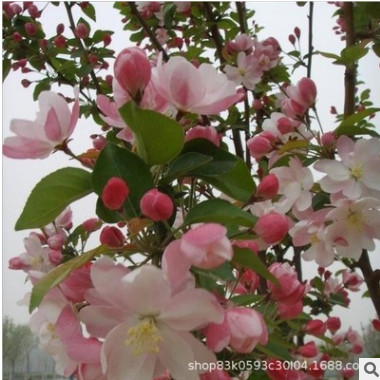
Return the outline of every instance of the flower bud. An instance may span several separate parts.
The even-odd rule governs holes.
[[[312,106],[315,102],[317,91],[316,86],[313,80],[309,79],[311,78],[303,77],[297,84],[297,86],[300,92],[302,99],[308,106]]]
[[[22,39],[22,37],[20,33],[16,32],[14,32],[12,36],[13,40],[16,42],[20,42]]]
[[[294,29],[294,33],[297,38],[299,39],[301,34],[300,28],[299,27],[295,27]]]
[[[125,239],[123,233],[117,228],[113,226],[107,226],[102,229],[102,230],[100,234],[100,240],[101,244],[106,245],[110,248],[120,248],[123,246]]]
[[[322,336],[326,331],[326,325],[322,320],[318,319],[314,319],[306,323],[305,327],[305,331],[308,335],[309,334],[316,336]]]
[[[30,36],[35,36],[37,33],[37,27],[34,23],[30,22],[28,22],[24,25],[26,33]]]
[[[110,35],[109,34],[105,34],[103,38],[103,42],[105,47],[109,45],[110,45],[110,44],[112,40]]]
[[[27,9],[30,16],[35,19],[36,17],[37,19],[40,15],[40,13],[38,9],[35,5],[30,5]]]
[[[261,237],[264,242],[271,245],[275,245],[282,241],[289,229],[289,222],[287,216],[285,215],[274,212],[269,213],[264,215],[259,219],[254,228],[254,230],[259,237]]]
[[[124,89],[129,93],[132,98],[139,97],[141,98],[143,92],[150,81],[151,75],[151,65],[145,53],[142,49],[135,47],[131,48],[127,48],[121,51],[117,57],[114,66],[114,73],[117,80],[123,89]]]
[[[212,126],[195,126],[188,131],[185,138],[185,141],[189,141],[193,139],[200,138],[206,139],[212,142],[214,145],[219,146],[220,142],[217,130]]]
[[[55,265],[59,265],[62,261],[63,260],[63,256],[60,250],[51,250],[49,253],[49,259],[51,263]]]
[[[57,25],[56,30],[57,35],[59,35],[63,33],[65,29],[65,27],[63,23],[61,23]]]
[[[60,48],[64,48],[66,45],[66,38],[64,36],[60,35],[58,36],[54,39],[54,43],[56,47]]]
[[[300,347],[298,352],[299,352],[300,355],[306,358],[311,358],[315,357],[318,353],[318,349],[315,343],[316,342],[310,342]]]
[[[170,197],[166,194],[161,192],[157,189],[152,189],[143,195],[140,201],[140,207],[143,214],[154,221],[161,221],[169,219],[173,213],[174,207],[173,203]]]
[[[28,86],[32,83],[27,79],[23,79],[21,82],[22,86],[25,88],[30,87]]]
[[[102,223],[100,219],[96,218],[90,218],[82,223],[82,226],[85,231],[89,233],[93,232],[97,230],[101,227]]]
[[[263,178],[257,188],[256,192],[256,196],[265,200],[271,199],[277,195],[279,190],[279,182],[277,178],[274,174],[269,174]]]
[[[77,27],[76,27],[74,32],[76,37],[81,38],[79,39],[84,39],[88,37],[89,33],[87,26],[83,23],[78,23]]]
[[[321,142],[322,146],[326,146],[324,147],[335,145],[337,141],[338,137],[336,133],[334,132],[325,132],[321,137]]]
[[[275,135],[271,132],[265,131],[251,138],[247,142],[247,146],[250,152],[250,155],[256,159],[260,159],[261,158],[273,150],[273,144],[276,139]]]
[[[372,325],[375,330],[380,332],[380,320],[378,319],[373,319],[372,321]]]
[[[329,331],[333,334],[338,330],[340,329],[341,325],[341,321],[339,317],[329,317],[326,321],[326,326]]]
[[[103,189],[101,197],[103,203],[108,209],[112,210],[116,210],[120,209],[123,205],[126,199],[129,194],[129,189],[127,185],[124,180],[118,177],[111,177],[108,181]]]
[[[293,34],[289,34],[288,38],[289,42],[293,45],[295,45],[296,39],[294,35]]]
[[[10,259],[9,258],[8,264],[8,268],[14,270],[22,270],[25,266],[24,262],[17,256],[18,257],[14,257]]]

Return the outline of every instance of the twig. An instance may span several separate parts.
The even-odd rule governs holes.
[[[241,33],[246,33],[248,28],[246,17],[246,12],[245,3],[243,2],[236,2],[236,5],[238,16],[240,28]]]
[[[308,54],[307,73],[307,77],[310,78],[311,76],[312,61],[313,49],[313,27],[314,7],[314,2],[311,1],[309,4],[309,13],[308,17],[309,21],[308,38]]]
[[[72,7],[71,3],[68,2],[64,2],[64,3],[67,13],[69,21],[70,27],[82,51],[85,52],[87,51],[81,39],[75,35],[75,28],[76,28],[72,12]],[[93,82],[97,92],[97,94],[102,94],[103,92],[100,86],[99,82],[93,69],[92,69],[90,73],[91,78]]]
[[[153,45],[162,53],[163,58],[166,62],[170,59],[167,53],[161,44],[160,44],[155,35],[147,24],[144,19],[139,12],[136,6],[135,2],[128,2],[129,5],[132,13],[137,19],[143,29],[147,34]]]
[[[219,32],[215,18],[212,10],[211,3],[207,2],[202,2],[205,10],[207,20],[210,24],[211,35],[216,47],[218,58],[222,65],[225,63],[225,59],[223,55],[223,39]],[[244,150],[242,144],[240,133],[237,129],[232,129],[232,136],[234,144],[236,155],[243,159],[244,159]]]

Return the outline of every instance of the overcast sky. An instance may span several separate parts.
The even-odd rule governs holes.
[[[63,153],[59,152],[43,160],[14,160],[3,157],[3,315],[9,315],[19,323],[26,323],[29,318],[27,308],[15,305],[30,289],[30,285],[25,283],[25,273],[18,271],[11,271],[7,268],[9,259],[24,252],[23,239],[28,236],[29,231],[14,232],[13,227],[22,210],[28,196],[35,185],[42,177],[62,167],[76,165],[66,158]],[[274,3],[266,1],[249,5],[256,9],[256,22],[265,28],[259,35],[259,40],[272,36],[278,39],[285,52],[292,49],[287,37],[296,25],[302,32],[303,53],[306,53],[307,31],[307,15],[308,7],[299,7],[293,2],[278,2]],[[340,112],[343,107],[343,67],[332,65],[328,59],[317,56],[313,58],[312,76],[318,87],[317,107],[325,131],[335,128],[334,118],[330,113],[330,106],[334,104]],[[23,77],[13,71],[3,84],[3,138],[10,135],[9,129],[10,119],[19,118],[34,120],[37,110],[37,104],[32,101],[33,85],[26,89],[19,84]],[[332,16],[336,8],[333,4],[315,2],[314,46],[316,50],[337,53],[345,46],[339,38],[333,34],[332,27],[336,24]],[[118,27],[110,47],[116,51],[126,47],[128,42],[122,29],[118,12],[112,8],[112,3],[97,2],[97,28],[114,30]],[[336,308],[335,315],[342,317],[345,328],[352,325],[359,330],[361,323],[366,324],[376,315],[370,300],[363,300],[360,295],[351,293],[352,305],[355,311]],[[361,60],[360,78],[372,88],[372,100],[378,105],[380,101],[380,87],[378,81],[373,80],[379,78],[379,61],[373,54]],[[79,153],[92,146],[88,135],[99,132],[98,126],[90,120],[79,120],[79,122],[73,135],[74,140],[70,145],[73,151]],[[59,8],[49,5],[44,12],[41,21],[45,28],[53,32],[59,22],[68,24],[62,3]],[[74,225],[94,216],[95,196],[90,196],[73,204],[74,218]],[[369,253],[374,268],[380,268],[380,249]],[[305,263],[305,273],[315,273],[316,264]],[[304,70],[298,70],[294,76],[294,81],[305,75]]]

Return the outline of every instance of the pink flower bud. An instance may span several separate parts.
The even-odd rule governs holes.
[[[293,34],[289,34],[288,38],[289,42],[293,45],[295,45],[296,39],[294,35]]]
[[[273,144],[276,139],[275,135],[271,132],[265,131],[258,135],[254,136],[247,141],[247,146],[250,152],[250,155],[256,159],[260,159],[268,153],[273,150]]]
[[[300,28],[299,27],[295,27],[294,29],[294,33],[297,38],[299,39],[301,34]]]
[[[126,199],[129,194],[129,189],[127,185],[124,180],[118,177],[111,177],[108,181],[103,189],[101,197],[103,203],[107,208],[112,210],[116,210],[120,209],[123,205]]]
[[[102,223],[100,219],[96,218],[90,218],[82,223],[82,226],[86,232],[91,233],[97,230],[101,227]]]
[[[293,304],[278,303],[278,307],[277,310],[279,315],[281,319],[285,320],[289,320],[293,319],[297,317],[302,313],[303,309],[303,301],[299,301]]]
[[[60,250],[51,250],[49,253],[49,259],[51,263],[55,265],[59,265],[62,261],[63,260],[63,256]]]
[[[185,141],[189,141],[193,139],[200,138],[206,139],[210,141],[217,146],[219,146],[220,142],[217,130],[212,126],[199,126],[199,125],[190,129],[187,133],[185,139]]]
[[[51,236],[47,239],[47,243],[50,248],[54,250],[60,250],[62,247],[66,239],[66,238],[63,233],[59,233]]]
[[[131,48],[127,48],[121,51],[117,57],[114,66],[114,71],[115,77],[121,86],[123,88],[129,93],[131,97],[135,98],[136,96],[141,97],[141,95],[150,81],[151,75],[151,65],[145,53],[142,49],[135,47]]]
[[[74,32],[75,36],[76,36],[81,39],[84,39],[88,37],[89,33],[87,26],[83,23],[78,23],[78,24],[76,27]]]
[[[102,230],[100,234],[100,240],[101,244],[107,245],[108,247],[113,248],[120,248],[123,246],[125,239],[123,233],[117,228],[113,226],[107,226],[102,229]]]
[[[380,331],[380,320],[378,319],[373,319],[372,321],[372,325],[373,327],[376,331]]]
[[[30,36],[35,36],[37,32],[37,27],[34,23],[30,22],[28,22],[24,25],[26,33]]]
[[[277,195],[279,190],[279,182],[277,178],[274,174],[269,174],[263,178],[257,188],[256,192],[256,196],[265,200],[271,199]]]
[[[109,34],[105,34],[103,38],[103,42],[105,47],[109,45],[110,45],[110,44],[112,40],[110,35]]]
[[[300,347],[298,352],[299,352],[300,355],[306,358],[311,358],[315,357],[318,353],[318,349],[315,343],[316,342],[308,342],[308,343]]]
[[[13,40],[16,42],[20,42],[22,39],[22,37],[20,33],[16,32],[14,32],[12,36]]]
[[[346,288],[352,291],[359,291],[361,285],[364,281],[362,277],[358,274],[354,272],[348,271],[350,270],[345,270],[342,275],[343,279],[343,283],[345,287]]]
[[[25,265],[18,255],[17,257],[12,257],[14,258],[9,259],[8,264],[9,269],[16,270],[20,270],[24,269]]]
[[[64,36],[60,35],[58,36],[54,39],[54,43],[56,47],[60,48],[64,48],[66,45],[66,38]]]
[[[321,137],[321,144],[326,147],[335,145],[337,141],[338,137],[336,133],[334,132],[325,132]]]
[[[303,77],[297,84],[297,86],[300,92],[300,94],[303,100],[308,106],[312,106],[315,102],[317,91],[316,86],[313,80],[309,79],[311,78]]]
[[[29,87],[29,86],[31,83],[29,80],[25,79],[24,78],[21,82],[22,86],[25,88]]]
[[[344,367],[341,372],[342,375],[344,379],[348,379],[353,377],[357,374],[356,373],[355,369],[351,368]]]
[[[260,99],[254,99],[253,103],[252,104],[253,109],[257,111],[258,110],[262,109],[263,105],[263,104]]]
[[[340,329],[341,325],[341,321],[339,317],[329,317],[326,321],[326,326],[329,331],[333,334],[338,330]]]
[[[174,205],[170,197],[166,194],[161,192],[157,189],[152,189],[143,195],[140,201],[141,212],[146,216],[154,221],[163,221],[169,219],[173,213]]]
[[[289,222],[287,216],[285,215],[274,212],[269,213],[264,215],[259,219],[254,228],[254,230],[259,237],[263,239],[265,243],[272,245],[278,244],[284,238],[287,233],[289,229]]]
[[[99,135],[95,137],[92,142],[93,146],[95,149],[100,151],[101,150],[106,146],[107,142],[106,138],[103,136]]]
[[[308,335],[309,334],[316,336],[322,336],[326,331],[326,323],[319,319],[315,319],[306,323],[305,327],[305,331]]]
[[[56,30],[57,35],[59,35],[63,33],[65,29],[65,27],[63,23],[61,23],[57,25]]]
[[[14,3],[10,5],[10,10],[12,14],[13,12],[13,15],[20,14],[22,11],[22,9],[19,4],[15,3]]]
[[[40,13],[38,9],[35,5],[31,5],[27,8],[29,15],[33,18],[38,18],[40,15]]]

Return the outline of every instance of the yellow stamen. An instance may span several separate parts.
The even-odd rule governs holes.
[[[351,176],[353,178],[356,180],[359,180],[363,175],[363,169],[361,164],[358,164],[350,168]]]
[[[313,246],[314,245],[320,242],[320,240],[317,234],[316,233],[310,236],[310,242]]]
[[[356,212],[352,212],[348,215],[347,220],[347,222],[350,227],[354,227],[356,229],[362,229],[363,225],[363,217],[362,213]]]
[[[125,342],[126,345],[131,345],[133,349],[133,353],[136,355],[140,355],[143,353],[157,353],[159,350],[159,343],[163,340],[162,336],[156,326],[155,321],[153,317],[149,316],[150,317],[144,317],[138,325],[133,327],[129,328],[127,332],[127,338]]]

